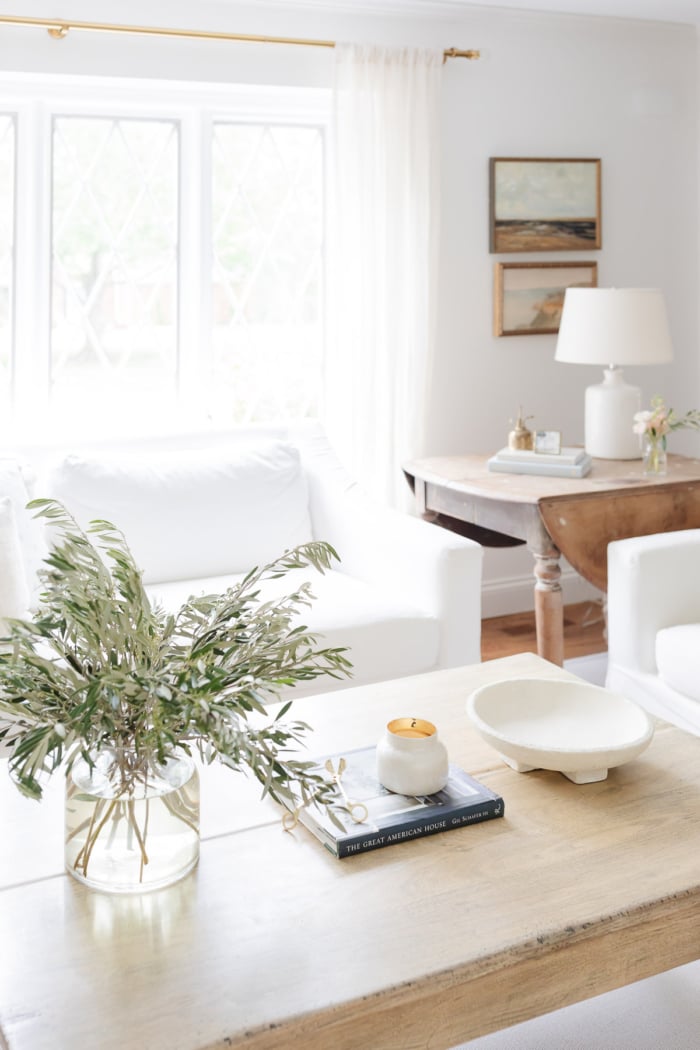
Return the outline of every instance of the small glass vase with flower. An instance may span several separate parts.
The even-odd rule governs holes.
[[[682,416],[677,415],[673,408],[667,408],[662,397],[656,395],[651,402],[651,408],[638,412],[634,416],[633,431],[642,437],[643,472],[647,476],[664,476],[667,471],[667,435],[672,431],[682,429],[700,429],[700,410],[690,410]]]

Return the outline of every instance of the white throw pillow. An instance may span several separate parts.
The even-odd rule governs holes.
[[[244,449],[214,448],[134,456],[68,457],[49,474],[49,494],[64,503],[83,527],[93,519],[107,519],[122,530],[147,583],[200,578],[249,570],[312,538],[307,486],[297,449],[277,440]]]
[[[664,682],[675,690],[700,702],[700,623],[691,623],[660,629],[656,637],[656,659],[659,675]]]
[[[7,618],[26,618],[30,598],[20,540],[17,529],[11,500],[3,496],[0,500],[0,629],[5,632]]]

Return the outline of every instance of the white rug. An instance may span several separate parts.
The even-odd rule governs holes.
[[[464,1044],[459,1050],[697,1050],[700,1046],[700,997],[697,992],[700,979],[700,962],[695,962],[623,988]]]
[[[590,683],[604,687],[607,668],[607,653],[600,653],[566,660],[564,664],[565,669],[578,676]]]

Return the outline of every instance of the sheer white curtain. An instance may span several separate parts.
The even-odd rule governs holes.
[[[426,408],[435,336],[439,199],[439,136],[442,51],[337,45],[335,59],[332,189],[329,255],[329,348],[325,379],[325,423],[331,439],[350,472],[370,493],[386,502],[406,507],[410,493],[400,470],[402,460],[423,452]]]

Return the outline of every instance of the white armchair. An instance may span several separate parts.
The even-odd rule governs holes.
[[[348,647],[354,673],[348,681],[322,677],[294,688],[293,696],[393,678],[480,661],[480,596],[482,551],[478,544],[399,512],[372,503],[340,465],[319,425],[246,427],[160,439],[102,443],[51,451],[24,449],[38,477],[32,494],[58,498],[84,524],[95,518],[109,519],[122,529],[143,572],[147,590],[167,608],[177,607],[193,593],[211,593],[229,586],[252,568],[309,539],[331,542],[342,560],[323,576],[313,573],[312,588],[317,600],[303,614],[304,623],[328,645]],[[14,505],[16,523],[27,529],[32,524],[23,506],[31,492],[21,489],[17,469],[14,488],[3,487],[0,471],[0,505],[6,495]],[[35,578],[37,553],[24,551],[24,571]],[[269,596],[291,590],[291,580],[270,581]],[[0,602],[0,617],[14,614]]]
[[[686,530],[616,541],[608,545],[608,656],[607,687],[634,699],[652,714],[700,736],[700,530]]]

